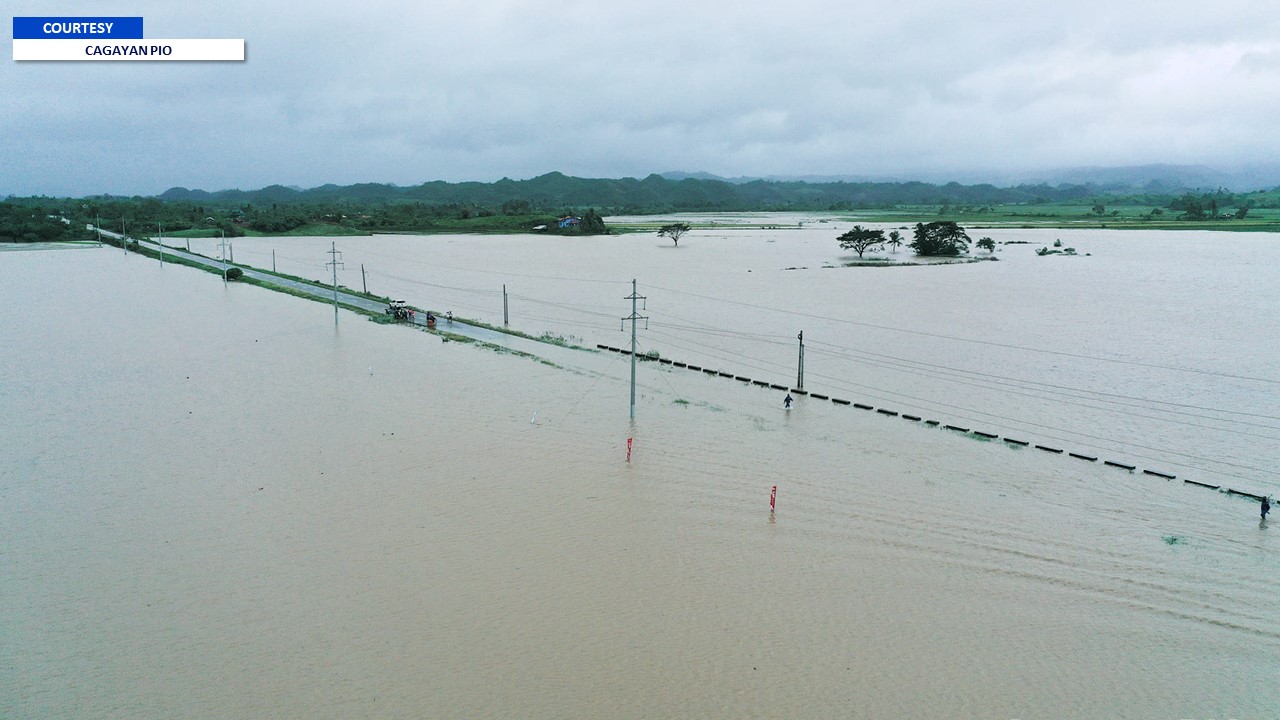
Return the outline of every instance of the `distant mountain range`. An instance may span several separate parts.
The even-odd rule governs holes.
[[[1125,168],[1083,168],[1004,178],[1000,187],[988,181],[965,185],[954,180],[937,183],[856,176],[807,176],[755,178],[725,178],[705,173],[674,172],[642,178],[581,178],[553,172],[525,180],[502,179],[492,183],[432,181],[410,186],[370,183],[342,186],[330,184],[308,189],[275,185],[256,190],[222,190],[213,192],[175,187],[157,196],[160,200],[207,206],[339,205],[346,206],[409,203],[484,209],[508,213],[573,211],[591,208],[615,214],[692,211],[847,210],[913,205],[952,205],[973,206],[1043,202],[1067,202],[1128,195],[1176,196],[1191,191],[1210,191],[1222,188],[1241,193],[1280,186],[1280,165],[1222,170],[1199,166],[1151,165]]]
[[[669,180],[697,179],[742,184],[755,181],[820,183],[899,183],[910,182],[988,184],[1009,187],[1023,185],[1090,185],[1109,192],[1141,192],[1165,194],[1193,191],[1210,191],[1222,188],[1235,192],[1249,192],[1280,187],[1280,163],[1260,163],[1233,167],[1215,167],[1200,165],[1155,164],[1120,167],[1083,167],[1036,171],[949,174],[923,173],[911,176],[873,175],[815,175],[735,177],[724,177],[705,172],[670,171],[660,174]]]

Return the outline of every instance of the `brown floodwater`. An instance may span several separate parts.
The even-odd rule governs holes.
[[[630,343],[620,318],[630,314],[631,279],[637,279],[648,327],[638,332],[641,350],[778,384],[793,384],[797,375],[798,333],[805,333],[805,387],[817,392],[1256,494],[1280,490],[1280,358],[1275,339],[1280,336],[1280,235],[1265,233],[1156,232],[1091,230],[971,230],[999,242],[998,261],[941,267],[848,268],[855,255],[842,252],[833,240],[849,221],[782,214],[746,218],[774,222],[778,229],[742,229],[724,224],[743,216],[697,217],[720,225],[691,232],[678,247],[651,234],[580,238],[537,236],[384,236],[345,238],[238,238],[233,252],[242,261],[287,272],[330,281],[327,250],[336,241],[346,263],[338,282],[496,324],[503,322],[503,285],[511,326],[536,334],[547,332],[593,345]],[[1039,257],[1034,252],[1057,241],[1080,255]],[[913,259],[904,251],[878,254],[899,262]],[[193,241],[193,248],[214,254],[213,241]]]
[[[1277,526],[1260,524],[1256,501],[802,397],[788,413],[777,391],[642,363],[635,421],[628,420],[626,358],[547,347],[548,364],[342,314],[321,305],[108,249],[2,253],[0,493],[0,717],[607,717],[1272,718],[1280,665]],[[868,385],[908,411],[906,394],[945,423],[978,410],[1057,427],[1100,417],[1095,444],[1116,455],[1148,436],[1145,468],[1167,458],[1198,466],[1187,473],[1270,492],[1275,479],[1236,465],[1274,469],[1274,442],[1204,429],[1211,425],[1275,436],[1275,321],[1275,238],[1233,236],[1219,263],[1190,270],[1166,261],[1136,277],[1153,241],[1190,245],[1190,237],[1098,236],[1089,258],[1035,257],[1027,245],[1001,246],[1007,261],[946,268],[821,268],[823,234],[728,230],[689,235],[677,251],[648,236],[589,241],[523,237],[345,238],[346,285],[360,287],[352,265],[367,262],[371,287],[421,304],[501,322],[501,283],[518,286],[513,325],[620,345],[631,276],[649,298],[647,350],[716,362],[785,384],[794,374],[792,330],[813,338],[805,385],[852,398]],[[1024,380],[1022,397],[1007,382],[968,387],[854,361],[851,349]],[[1050,380],[1189,414],[1087,401],[1113,411],[1051,408]],[[269,267],[271,241],[238,239],[236,259]],[[279,252],[303,267],[327,240],[303,239]],[[931,332],[911,337],[838,319]],[[1162,285],[1201,310],[1151,295]]]

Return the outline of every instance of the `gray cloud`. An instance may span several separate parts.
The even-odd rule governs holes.
[[[1183,0],[1143,7],[1093,0],[1050,6],[995,0],[949,3],[921,0],[875,5],[813,1],[721,3],[661,0],[643,3],[506,0],[340,3],[325,0],[285,10],[239,0],[199,5],[143,1],[129,10],[145,16],[149,37],[245,37],[250,60],[240,64],[4,63],[0,129],[7,138],[0,193],[155,193],[176,185],[209,189],[289,184],[491,179],[530,176],[553,170],[593,176],[643,175],[673,168],[725,174],[979,175],[1049,167],[1163,162],[1224,164],[1280,157],[1280,142],[1267,129],[1280,104],[1280,20],[1269,3],[1237,0],[1216,4],[1212,13]],[[103,14],[99,2],[72,2],[58,8],[59,15]],[[11,15],[50,14],[46,3],[11,2]]]

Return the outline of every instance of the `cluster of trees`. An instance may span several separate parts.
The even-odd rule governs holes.
[[[593,208],[589,208],[586,212],[581,215],[579,225],[564,229],[566,234],[581,234],[588,235],[607,234],[609,231],[602,218]]]
[[[155,233],[161,225],[166,232],[203,228],[222,229],[228,236],[244,234],[234,220],[240,216],[219,208],[208,208],[188,203],[172,203],[153,198],[104,198],[62,199],[42,197],[12,198],[0,203],[0,226],[9,227],[13,217],[45,218],[55,216],[67,218],[72,228],[82,228],[86,225],[101,223],[103,228],[118,232],[125,231],[131,234],[144,232]],[[0,237],[6,237],[7,233],[0,231]]]
[[[913,241],[910,245],[917,255],[930,256],[955,256],[968,252],[969,237],[964,229],[953,221],[939,221],[926,224],[918,223],[915,228]]]
[[[64,221],[61,214],[56,208],[39,205],[27,205],[0,203],[0,242],[53,242],[84,239],[88,236],[84,230],[85,225]]]
[[[955,256],[968,252],[968,246],[971,241],[965,229],[953,221],[939,221],[927,223],[917,223],[914,230],[913,239],[909,245],[919,256]],[[887,234],[882,230],[865,228],[856,224],[852,229],[836,238],[842,248],[856,251],[861,259],[865,251],[878,249],[884,245],[892,246],[896,250],[902,243],[902,236],[896,229]],[[995,243],[991,238],[985,237],[977,241],[977,247],[994,253]]]
[[[249,212],[237,217],[239,223],[258,231],[266,233],[281,233],[290,231],[311,223],[314,216],[302,208],[294,206],[287,206],[283,208],[273,205],[270,210],[249,208]],[[339,212],[338,218],[342,217]]]
[[[474,229],[522,232],[540,224],[548,225],[550,232],[568,234],[601,234],[609,232],[599,212],[592,208],[582,211],[572,207],[538,210],[527,200],[510,201],[494,208],[455,203],[433,205],[421,202],[376,203],[371,204],[274,202],[259,205],[249,202],[230,206],[150,197],[62,199],[42,198],[12,198],[0,203],[0,239],[18,238],[47,240],[59,236],[63,223],[56,224],[48,216],[67,217],[73,226],[101,223],[104,228],[131,233],[157,233],[162,226],[165,233],[194,230],[220,231],[228,237],[242,236],[248,230],[266,233],[283,233],[310,225],[331,225],[348,232],[412,232]],[[556,220],[567,215],[581,218],[581,222],[573,227],[559,229]]]
[[[1169,205],[1169,209],[1182,212],[1178,219],[1195,220],[1220,219],[1224,217],[1232,217],[1243,220],[1254,205],[1254,201],[1250,198],[1238,197],[1234,194],[1220,189],[1214,193],[1187,193],[1173,200]],[[1228,208],[1234,208],[1234,211],[1227,215],[1222,214]]]
[[[601,215],[592,207],[582,213],[572,208],[558,208],[552,211],[538,210],[527,200],[509,200],[496,209],[459,203],[435,205],[420,202],[374,205],[336,204],[296,205],[274,203],[268,208],[259,208],[249,204],[231,213],[234,223],[262,232],[273,233],[286,232],[310,224],[325,224],[367,232],[414,232],[470,228],[517,232],[544,224],[551,234],[607,234],[608,230]],[[557,221],[566,216],[579,218],[580,222],[561,228]]]

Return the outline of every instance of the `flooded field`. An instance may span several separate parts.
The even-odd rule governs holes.
[[[841,251],[834,240],[850,223],[785,214],[699,217],[718,226],[691,232],[678,246],[653,235],[583,238],[528,236],[382,236],[336,239],[346,263],[338,282],[499,325],[503,322],[504,288],[511,327],[617,346],[631,339],[620,318],[630,314],[631,279],[637,279],[649,326],[638,334],[641,350],[787,386],[796,381],[799,332],[805,339],[807,389],[1195,479],[1259,492],[1280,490],[1280,394],[1279,314],[1280,238],[1272,234],[1237,233],[973,229],[973,238],[989,235],[998,242],[997,261],[942,267],[849,268],[856,255]],[[329,238],[237,238],[236,260],[268,269],[274,260],[280,271],[329,281]],[[1037,256],[1035,250],[1059,242],[1078,256]],[[777,229],[735,229],[725,223],[777,221]],[[912,261],[906,249],[881,255],[895,261]],[[192,249],[215,255],[212,240]]]
[[[611,717],[1272,718],[1280,665],[1277,526],[1260,524],[1255,501],[803,397],[786,413],[778,392],[665,366],[642,364],[636,421],[629,421],[626,358],[547,347],[549,365],[343,314],[338,326],[329,307],[107,249],[3,254],[0,408],[0,717]],[[501,325],[504,282],[513,327],[620,346],[632,277],[648,300],[642,349],[789,385],[795,380],[796,333],[805,331],[807,389],[1100,455],[1260,493],[1276,491],[1280,243],[1269,235],[992,231],[1002,261],[950,267],[844,268],[831,222],[790,230],[695,230],[676,248],[656,237],[344,237],[342,283],[359,289],[363,262],[371,290]],[[322,278],[330,239],[236,239],[236,260]],[[1058,236],[1081,257],[1036,257]]]

